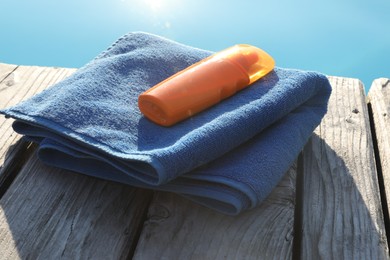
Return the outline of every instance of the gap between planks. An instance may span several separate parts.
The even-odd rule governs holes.
[[[0,169],[0,199],[1,199],[12,183],[32,153],[34,145],[32,143],[22,140],[24,139],[18,139],[16,143],[11,146],[7,152],[4,159],[4,163]]]
[[[378,141],[377,134],[375,128],[374,117],[371,103],[369,101],[368,103],[368,109],[370,121],[370,125],[372,136],[374,149],[375,161],[377,170],[378,180],[379,192],[380,190],[381,203],[383,212],[385,229],[388,247],[390,247],[390,241],[389,237],[390,233],[390,222],[388,206],[388,200],[386,194],[386,189],[382,167],[381,161],[381,157],[378,146]]]
[[[390,110],[390,79],[384,78],[380,78],[373,81],[372,85],[368,93],[367,100],[370,116],[370,120],[375,148],[376,163],[379,177],[379,183],[381,194],[383,208],[385,219],[386,233],[389,245],[390,247],[390,211],[389,207],[390,185],[390,140],[390,124],[389,120]]]

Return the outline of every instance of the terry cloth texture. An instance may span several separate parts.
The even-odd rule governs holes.
[[[137,100],[141,93],[175,73],[212,54],[211,52],[183,45],[161,37],[141,32],[124,35],[105,51],[68,78],[24,102],[1,111],[5,115],[16,119],[13,125],[15,131],[24,135],[31,140],[39,143],[38,156],[46,164],[101,178],[141,187],[175,192],[218,211],[233,215],[257,205],[272,191],[291,165],[326,112],[331,87],[326,77],[318,73],[278,68],[249,87],[198,115],[168,128],[159,126],[146,119],[139,111]]]

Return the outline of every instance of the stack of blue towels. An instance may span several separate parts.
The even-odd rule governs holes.
[[[138,96],[144,91],[177,72],[213,53],[187,46],[152,34],[137,32],[127,34],[119,39],[109,48],[68,78],[37,95],[12,107],[0,111],[8,117],[16,119],[13,125],[14,130],[30,140],[39,143],[38,156],[46,164],[97,177],[139,187],[175,192],[201,204],[227,214],[234,215],[258,205],[267,197],[289,168],[326,112],[328,99],[331,92],[330,84],[325,76],[314,72],[277,68],[260,80],[230,98],[195,116],[171,127],[162,127],[151,122],[140,113],[137,102]]]

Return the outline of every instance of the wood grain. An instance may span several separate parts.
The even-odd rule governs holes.
[[[0,109],[16,104],[21,101],[26,99],[72,74],[76,69],[55,68],[51,67],[23,66],[19,66],[0,63]],[[18,170],[25,161],[21,160],[26,152],[29,144],[20,140],[21,136],[14,132],[11,126],[14,120],[6,120],[4,116],[0,116],[0,194],[5,184],[14,171]],[[18,160],[13,159],[17,156]]]
[[[304,150],[303,200],[302,204],[303,226],[301,259],[388,259],[389,257],[382,210],[369,121],[363,86],[359,80],[336,77],[330,77],[333,90],[327,114]]]
[[[279,185],[260,207],[233,217],[226,216],[207,209],[177,195],[168,193],[157,193],[149,210],[148,219],[145,223],[136,251],[134,259],[291,259],[292,254],[294,215],[296,168],[294,164]]]
[[[105,181],[42,165],[34,154],[27,163],[6,193],[0,201],[0,259],[126,259],[131,257],[147,209],[151,198],[151,192],[111,182]]]
[[[386,196],[387,208],[387,215],[390,211],[389,205],[390,199],[390,118],[390,79],[384,78],[380,78],[375,80],[374,80],[372,85],[368,94],[368,103],[371,108],[373,123],[375,130],[377,144],[378,154],[378,158],[380,161],[378,167],[380,167],[383,186],[384,196]],[[390,221],[388,218],[386,221]]]

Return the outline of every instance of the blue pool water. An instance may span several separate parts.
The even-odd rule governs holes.
[[[236,1],[222,0],[89,0],[72,0],[64,1],[42,0],[27,1],[13,0],[1,0],[0,5],[1,13],[0,18],[1,30],[0,53],[0,62],[17,64],[72,67],[80,67],[95,56],[123,34],[132,31],[144,31],[161,35],[186,44],[209,50],[217,51],[238,43],[246,43],[255,45],[267,51],[275,58],[277,66],[319,71],[329,75],[359,78],[364,84],[367,92],[373,79],[381,77],[390,77],[390,1],[386,0],[365,1],[361,0],[333,0],[323,1],[301,0],[292,1],[284,0],[277,1],[247,0]]]

